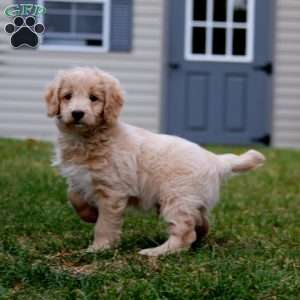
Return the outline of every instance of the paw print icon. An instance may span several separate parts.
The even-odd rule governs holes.
[[[22,46],[27,46],[33,48],[37,47],[39,41],[39,37],[38,35],[43,33],[45,29],[44,25],[36,22],[36,19],[32,16],[28,16],[25,20],[22,16],[18,16],[14,18],[13,22],[6,25],[4,30],[9,34],[11,34],[11,44],[14,48],[18,48]]]

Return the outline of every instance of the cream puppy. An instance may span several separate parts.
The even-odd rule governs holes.
[[[265,159],[261,153],[251,150],[239,156],[231,154],[217,155],[206,150],[193,143],[179,137],[157,134],[118,121],[124,98],[119,82],[110,75],[95,68],[77,68],[60,72],[48,88],[45,98],[49,117],[55,117],[59,131],[56,164],[68,181],[70,201],[81,218],[85,221],[95,223],[94,240],[88,251],[97,251],[115,246],[120,238],[124,210],[132,203],[145,210],[157,207],[161,215],[169,225],[169,239],[158,247],[139,251],[142,255],[156,256],[188,249],[197,238],[206,234],[208,230],[208,213],[218,201],[221,183],[233,174],[237,174],[254,169],[262,165]]]

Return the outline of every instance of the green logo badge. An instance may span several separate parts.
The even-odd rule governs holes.
[[[44,15],[46,12],[46,8],[43,6],[36,4],[14,4],[16,5],[11,5],[6,7],[4,11],[4,15],[8,17],[24,16],[28,16],[31,15],[37,17]]]

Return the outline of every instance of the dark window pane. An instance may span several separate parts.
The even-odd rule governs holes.
[[[234,29],[233,34],[233,55],[246,55],[246,30],[244,29]]]
[[[94,39],[87,39],[86,41],[86,45],[91,46],[101,46],[103,45],[103,41],[99,39],[100,40]]]
[[[72,3],[68,2],[70,3],[64,2],[54,2],[50,1],[52,2],[45,1],[45,5],[46,9],[70,9],[72,4]]]
[[[57,38],[47,37],[47,35],[45,35],[43,39],[43,44],[48,45],[57,45],[74,46],[84,46],[84,44],[82,40],[75,39],[71,38]]]
[[[77,16],[76,21],[77,21],[76,28],[76,32],[81,33],[90,33],[101,34],[103,30],[102,25],[102,17],[100,16]]]
[[[227,0],[214,0],[214,7],[213,20],[216,21],[226,21],[227,13]]]
[[[43,39],[43,43],[44,45],[48,45],[73,46],[87,46],[85,45],[92,46],[102,46],[102,44],[103,44],[101,39],[91,39],[71,38],[55,38],[47,37],[47,35],[45,35]]]
[[[222,55],[226,53],[226,29],[224,28],[214,28],[213,31],[213,54],[215,54]]]
[[[70,15],[58,15],[46,14],[44,17],[44,22],[46,26],[47,32],[70,32],[71,28],[70,27]]]
[[[207,4],[207,0],[194,0],[193,17],[194,20],[201,21],[206,20]]]
[[[233,21],[236,22],[247,22],[247,0],[235,0],[234,3],[234,14]]]
[[[207,51],[205,51],[206,47],[206,28],[200,27],[194,27],[193,29],[192,48],[192,52],[195,54],[203,54]]]
[[[103,4],[101,3],[75,3],[75,7],[77,11],[85,11],[83,10],[92,11],[102,11],[103,9]]]

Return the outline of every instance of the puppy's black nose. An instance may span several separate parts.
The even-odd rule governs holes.
[[[83,118],[84,114],[84,112],[82,111],[72,111],[72,115],[73,119],[77,122],[81,120]]]

